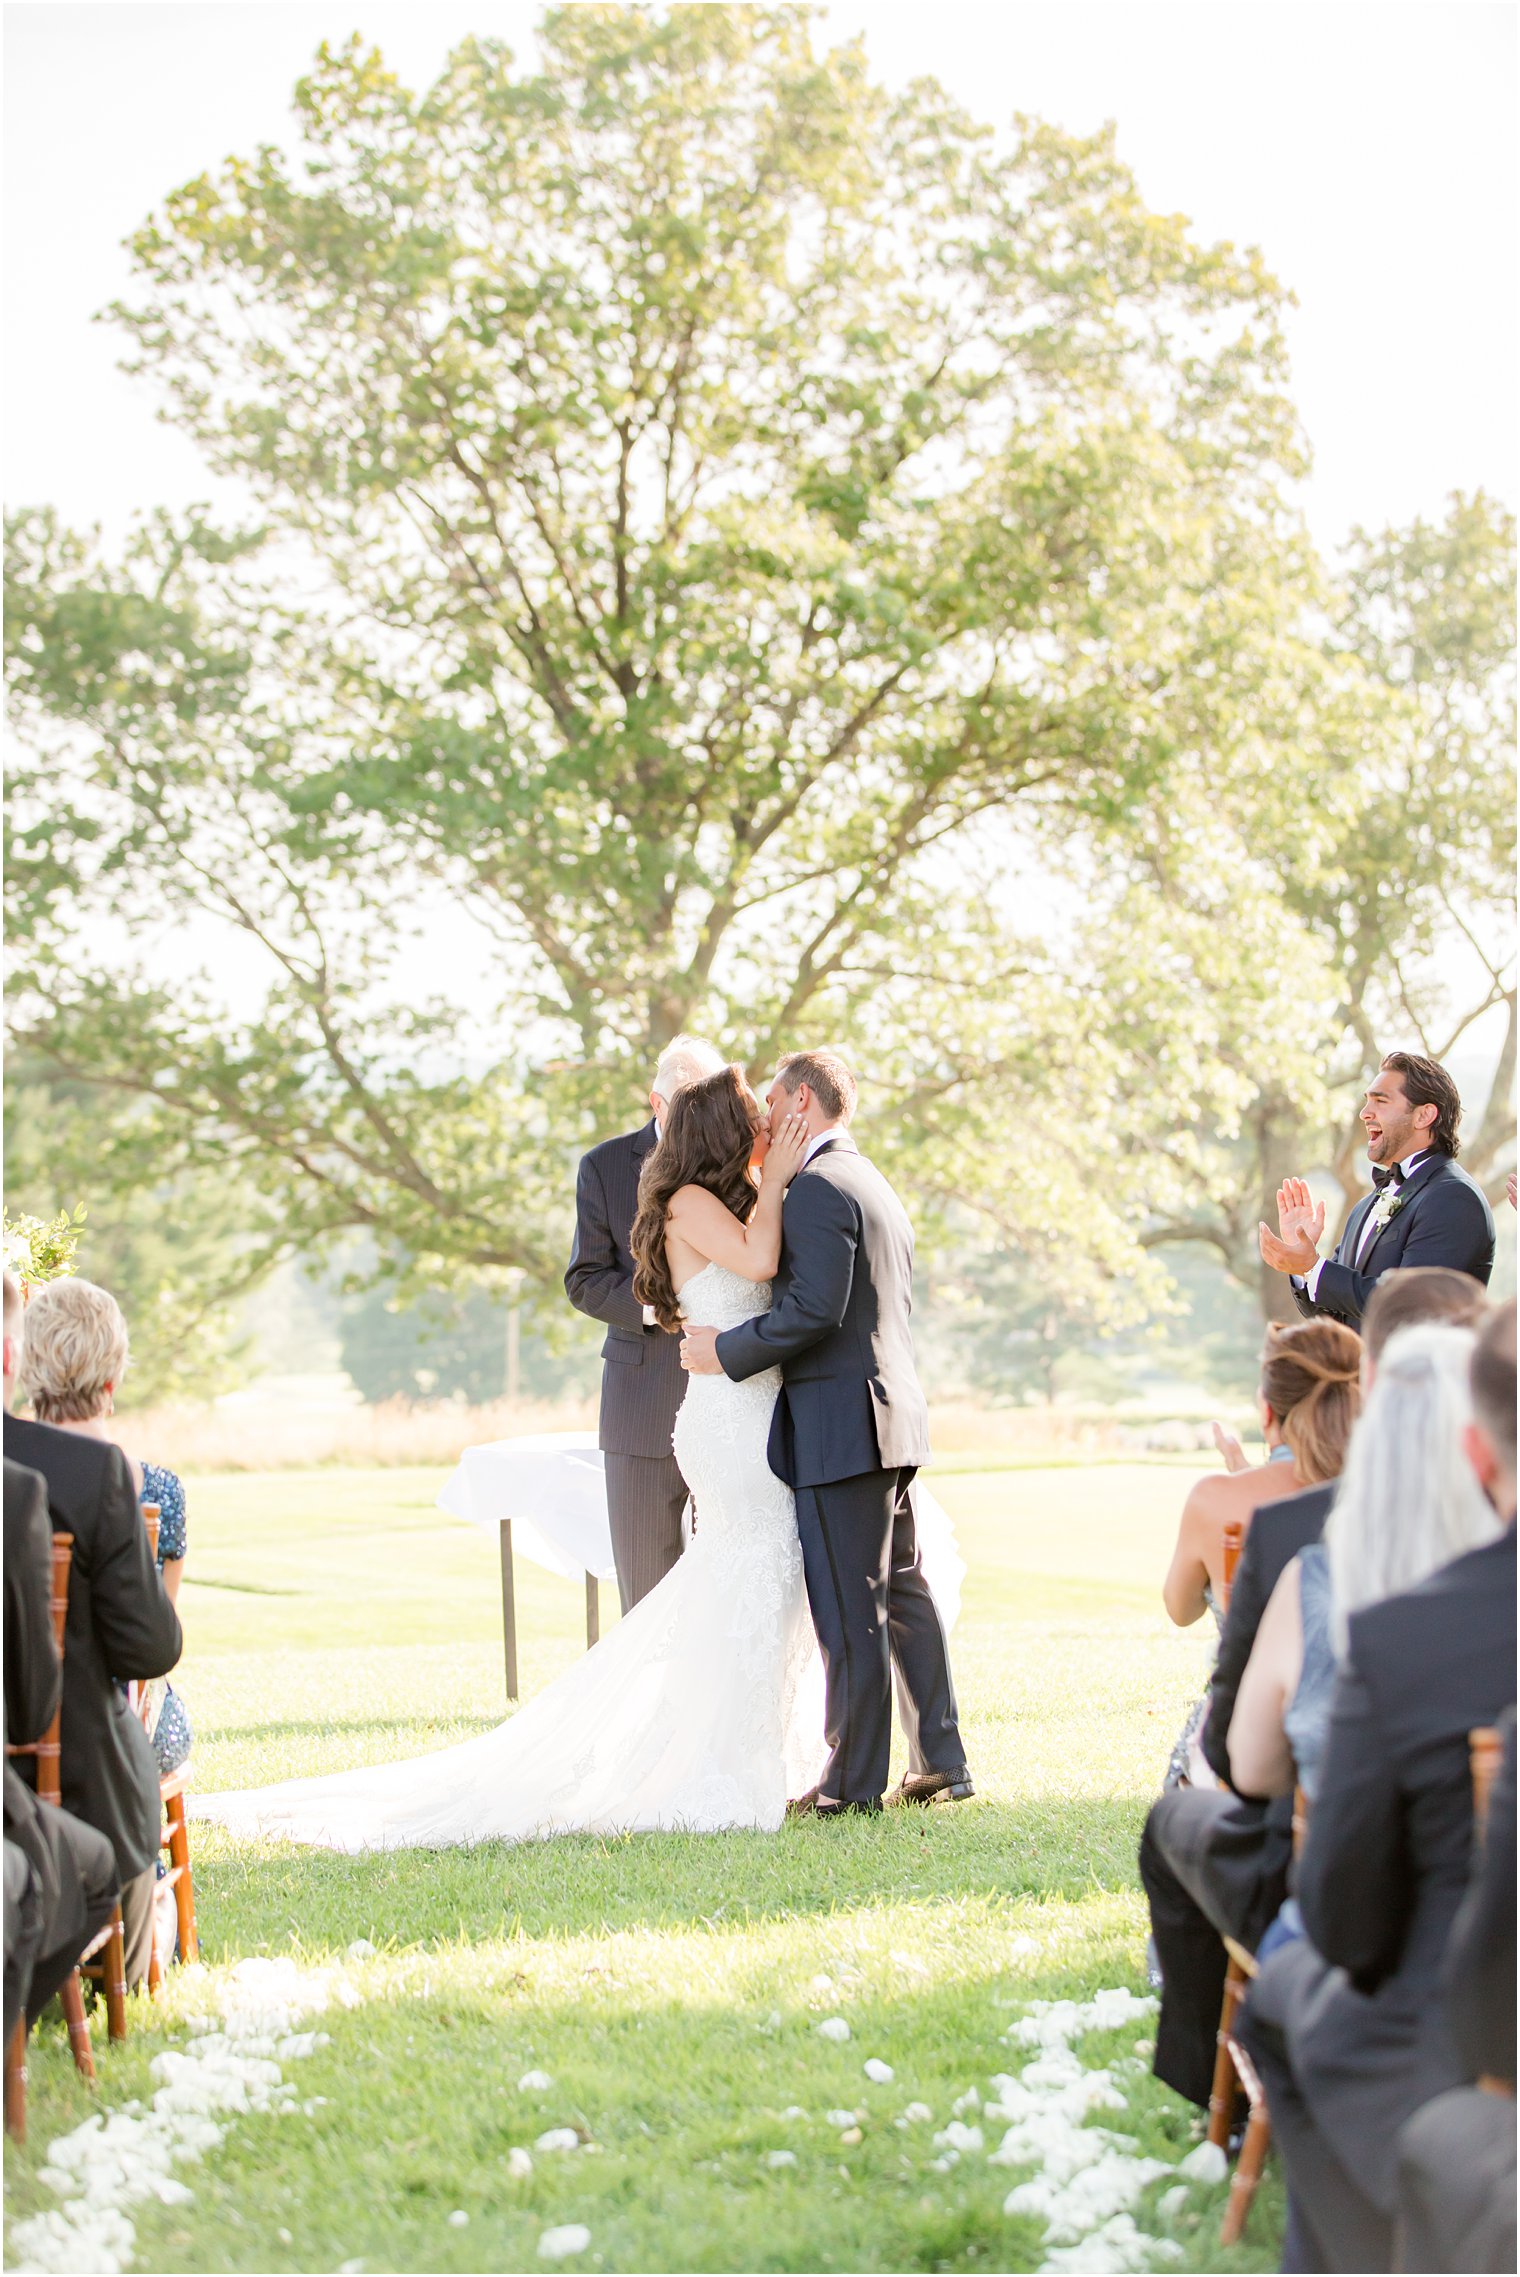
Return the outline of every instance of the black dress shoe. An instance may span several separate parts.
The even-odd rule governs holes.
[[[836,1801],[820,1796],[814,1804],[813,1815],[820,1819],[834,1819],[849,1815],[879,1815],[883,1807],[882,1798]]]
[[[890,1792],[886,1799],[887,1807],[928,1806],[942,1796],[949,1800],[957,1801],[974,1796],[974,1789],[968,1770],[962,1766],[950,1771],[905,1774],[899,1785]]]

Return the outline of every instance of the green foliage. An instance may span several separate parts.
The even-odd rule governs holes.
[[[408,1301],[396,1296],[392,1283],[372,1281],[342,1297],[337,1314],[342,1366],[366,1400],[458,1398],[475,1405],[500,1399],[507,1391],[507,1302],[478,1288],[456,1297],[433,1290]],[[568,1313],[562,1296],[520,1306],[518,1385],[520,1396],[535,1399],[596,1392],[602,1328]]]
[[[49,1220],[21,1213],[13,1216],[8,1207],[0,1211],[0,1236],[3,1240],[5,1268],[27,1289],[74,1273],[80,1230],[89,1212],[82,1202],[72,1212],[63,1208]]]
[[[994,136],[926,79],[895,95],[871,85],[858,46],[815,55],[805,9],[551,8],[531,73],[494,41],[465,41],[433,89],[411,93],[359,42],[321,52],[296,95],[297,138],[179,188],[134,239],[137,293],[116,315],[172,419],[258,494],[261,527],[224,532],[205,514],[151,517],[115,561],[40,508],[12,520],[7,547],[16,1031],[52,1071],[130,1095],[157,1165],[248,1192],[263,1253],[312,1252],[354,1228],[408,1261],[408,1289],[556,1283],[577,1148],[635,1119],[653,1053],[679,1027],[703,1029],[757,1074],[809,1036],[850,1048],[866,1081],[862,1133],[948,1238],[965,1213],[1029,1259],[1060,1257],[1089,1322],[1143,1310],[1165,1285],[1142,1246],[1202,1237],[1242,1276],[1264,1187],[1332,1116],[1323,1085],[1341,1039],[1383,1019],[1392,932],[1422,955],[1442,922],[1487,921],[1504,869],[1487,829],[1499,714],[1487,692],[1505,648],[1501,517],[1472,500],[1446,530],[1368,545],[1339,606],[1285,497],[1305,459],[1285,384],[1281,290],[1259,259],[1147,210],[1113,143],[1023,119]],[[486,1001],[428,1000],[414,982],[415,934],[442,908],[490,949]],[[233,943],[260,985],[231,1008],[207,970]],[[130,948],[93,956],[106,914]]]
[[[116,1403],[126,1409],[180,1396],[206,1396],[230,1386],[245,1348],[238,1327],[242,1298],[263,1267],[263,1254],[249,1236],[256,1219],[255,1199],[204,1171],[183,1169],[166,1176],[135,1108],[89,1087],[48,1079],[33,1065],[13,1061],[6,1087],[5,1172],[8,1191],[28,1202],[70,1185],[97,1194],[86,1224],[83,1206],[48,1231],[67,1227],[65,1270],[77,1270],[115,1294],[127,1319],[132,1357]]]

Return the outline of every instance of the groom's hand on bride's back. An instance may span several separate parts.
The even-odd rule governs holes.
[[[716,1353],[717,1328],[709,1326],[690,1326],[683,1332],[679,1356],[682,1367],[690,1374],[721,1375],[723,1371]]]

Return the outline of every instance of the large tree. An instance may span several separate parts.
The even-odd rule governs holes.
[[[682,1026],[705,1027],[758,1068],[797,1037],[826,1031],[861,1053],[880,1135],[927,1198],[982,1217],[1041,1257],[1069,1250],[1114,1306],[1148,1213],[1176,1219],[1221,1182],[1207,1147],[1240,1134],[1264,1089],[1319,1112],[1312,1056],[1274,1013],[1277,988],[1328,999],[1334,975],[1282,902],[1273,856],[1297,799],[1340,763],[1319,727],[1315,567],[1281,490],[1303,462],[1284,382],[1280,290],[1258,259],[1147,210],[1112,145],[1027,121],[994,136],[926,80],[893,97],[870,85],[858,47],[816,55],[802,8],[551,9],[532,73],[492,42],[466,42],[432,90],[412,95],[360,44],[322,54],[297,91],[298,151],[267,149],[179,189],[134,242],[140,291],[118,314],[170,415],[259,497],[257,531],[159,517],[113,562],[41,511],[17,518],[8,551],[11,696],[21,736],[11,843],[27,948],[13,999],[38,1062],[134,1101],[129,1129],[161,1169],[225,1167],[260,1186],[270,1241],[305,1243],[356,1224],[429,1270],[557,1266],[566,1147],[634,1103],[651,1054]],[[480,1045],[480,1008],[415,1000],[406,926],[426,893],[446,893],[501,945],[493,1047]],[[236,1016],[172,949],[211,919],[255,943],[271,985]]]

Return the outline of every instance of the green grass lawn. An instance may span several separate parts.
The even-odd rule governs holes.
[[[1136,1840],[1175,1732],[1203,1676],[1207,1638],[1166,1624],[1158,1588],[1191,1469],[1140,1463],[944,1474],[937,1481],[970,1568],[953,1656],[977,1800],[957,1808],[758,1836],[589,1838],[451,1853],[344,1858],[196,1830],[196,1888],[206,1976],[174,1975],[162,2000],[135,2002],[130,2042],[101,2056],[101,2100],[111,2108],[151,2090],[148,2062],[210,2011],[227,1967],[250,1954],[338,1964],[359,1937],[379,1951],[347,1970],[360,2002],[320,2018],[331,2043],[290,2069],[310,2117],[243,2120],[186,2178],[193,2202],[137,2209],[137,2266],[148,2269],[526,2270],[547,2226],[584,2221],[593,2242],[575,2266],[625,2270],[1035,2270],[1045,2256],[1040,2223],[1001,2212],[1020,2174],[973,2156],[935,2172],[930,2137],[959,2095],[1022,2062],[1001,2038],[1029,2000],[1145,1986]],[[441,1472],[326,1470],[192,1481],[182,1688],[196,1725],[197,1782],[209,1790],[414,1753],[491,1726],[504,1711],[496,1543],[433,1508]],[[49,2141],[93,2108],[50,2023],[34,2039],[31,2143],[6,2155],[10,2221],[55,2202],[35,2179]],[[583,1650],[581,1590],[518,1562],[522,1681],[534,1692]],[[1275,2267],[1281,2197],[1270,2175],[1244,2248],[1219,2251],[1220,2193],[1190,2192],[1190,2209],[1165,2224],[1142,2204],[1140,2227],[1169,2229],[1191,2270]],[[1150,2079],[1132,2029],[1084,2045],[1084,2061],[1126,2064],[1127,2112],[1103,2117],[1171,2161],[1194,2139],[1193,2114]],[[597,2153],[539,2157],[526,2181],[507,2176],[508,2151],[557,2125],[579,2128]],[[829,2107],[860,2110],[861,2141],[842,2147]],[[832,2012],[852,2021],[849,2043],[828,2044],[815,2025]],[[934,2126],[892,2124],[911,2100],[931,2107]],[[894,2066],[891,2085],[866,2082],[866,2056]],[[550,2074],[550,2090],[517,2092],[529,2069]]]

